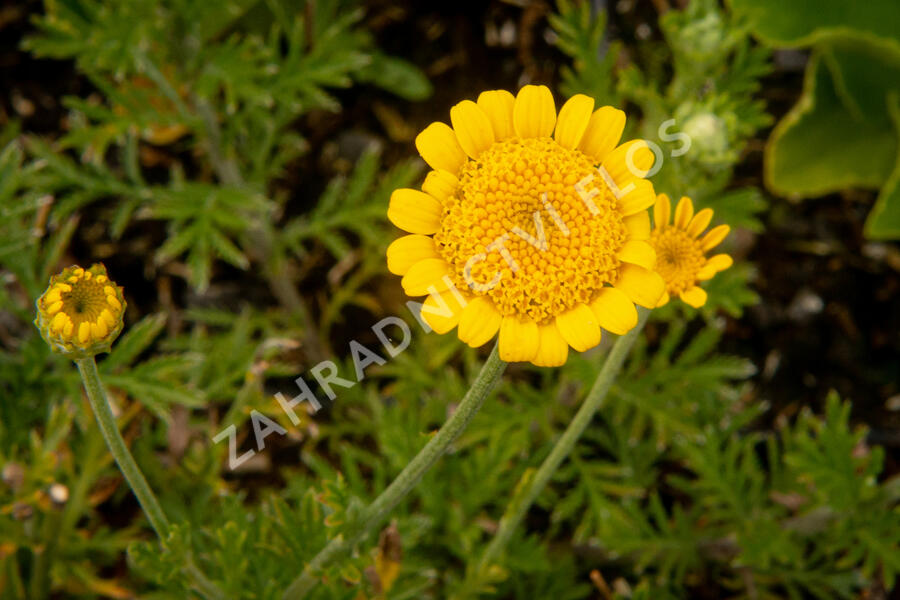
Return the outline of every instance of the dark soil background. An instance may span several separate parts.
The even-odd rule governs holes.
[[[886,446],[888,461],[885,478],[897,473],[900,430],[900,250],[896,244],[871,242],[862,237],[863,222],[875,199],[872,192],[852,191],[797,203],[774,197],[765,218],[766,230],[760,235],[738,232],[739,258],[752,262],[758,270],[755,286],[762,300],[739,319],[729,319],[721,350],[750,358],[758,368],[753,387],[754,399],[771,404],[767,427],[807,406],[819,412],[830,389],[853,401],[855,421],[870,427],[869,442]],[[436,90],[428,102],[408,103],[385,92],[359,86],[336,93],[345,109],[337,114],[311,114],[297,123],[311,150],[293,166],[285,184],[296,193],[292,201],[298,211],[314,199],[331,176],[350,167],[362,140],[378,139],[388,164],[412,155],[412,136],[433,120],[445,120],[452,104],[485,88],[515,89],[528,80],[553,84],[558,66],[567,60],[545,36],[550,4],[543,2],[419,2],[370,1],[367,21],[383,51],[409,59],[425,70]],[[22,38],[30,31],[29,16],[41,10],[40,1],[0,2],[0,125],[15,119],[24,131],[55,137],[65,128],[64,96],[90,94],[90,86],[69,62],[36,60],[18,48]],[[609,36],[631,44],[637,32],[660,38],[655,19],[668,2],[622,0],[609,6]],[[775,54],[775,71],[764,81],[761,94],[776,121],[787,112],[800,95],[803,65]],[[769,130],[750,142],[735,175],[734,186],[763,186],[762,153]],[[139,268],[119,271],[118,282],[133,291],[148,288]],[[313,293],[327,285],[323,279],[308,278],[303,291]],[[81,239],[77,247],[90,248],[90,241]],[[188,294],[183,288],[175,288],[173,295]]]

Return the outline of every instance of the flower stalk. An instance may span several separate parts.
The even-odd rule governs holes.
[[[94,356],[92,356],[75,360],[94,414],[103,436],[111,453],[158,537],[163,541],[169,538],[170,526],[160,504],[133,457],[120,433],[101,382]],[[223,594],[189,559],[184,568],[185,573],[190,577],[196,590],[208,599],[224,598]]]
[[[348,551],[371,530],[383,521],[397,504],[415,487],[422,477],[466,428],[502,375],[507,363],[499,358],[498,343],[493,349],[462,401],[449,419],[385,490],[364,510],[359,525],[355,530],[332,539],[307,565],[303,571],[284,592],[283,600],[298,600],[304,598],[319,583],[319,573],[336,558]]]
[[[563,461],[569,454],[602,405],[629,352],[643,328],[651,311],[640,307],[638,324],[615,342],[596,380],[577,413],[542,464],[529,482],[521,481],[518,486],[526,486],[524,493],[512,501],[501,519],[498,530],[475,569],[478,576],[484,574],[495,560],[502,554],[516,529],[531,506],[543,490]]]
[[[75,361],[81,375],[87,395],[98,424],[109,449],[127,482],[131,488],[154,530],[160,539],[167,539],[169,532],[169,524],[158,501],[129,450],[119,431],[102,386],[94,357],[88,357]]]

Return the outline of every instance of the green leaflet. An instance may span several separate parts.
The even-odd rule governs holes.
[[[767,146],[765,172],[767,185],[780,194],[807,197],[817,196],[852,186],[876,187],[884,183],[893,165],[897,149],[897,141],[887,114],[861,108],[853,99],[867,96],[862,87],[876,87],[878,82],[857,73],[853,78],[844,78],[838,68],[865,67],[865,55],[829,48],[814,54],[807,69],[803,97],[775,128]]]
[[[880,188],[880,194],[865,226],[865,233],[870,238],[887,239],[900,237],[900,215],[898,149],[900,130],[896,116],[900,89],[900,11],[888,0],[859,3],[801,0],[787,4],[770,1],[730,0],[734,10],[746,18],[755,34],[769,44],[777,46],[814,46],[813,54],[807,67],[803,94],[795,106],[776,127],[766,149],[765,173],[767,185],[778,194],[802,198],[815,197],[850,187]]]
[[[865,232],[868,237],[875,239],[895,239],[900,238],[900,152],[898,152],[893,170],[887,181],[886,181],[866,223]],[[898,140],[900,140],[900,94],[892,91],[888,96],[888,107]]]
[[[894,0],[867,0],[863,2],[851,2],[843,0],[793,0],[786,2],[775,0],[729,0],[732,9],[746,18],[755,34],[769,44],[776,46],[809,46],[828,39],[845,36],[853,38],[864,37],[871,39],[877,38],[887,45],[892,45],[900,51],[900,13]]]
[[[896,215],[896,175],[890,176],[896,169],[898,150],[898,127],[890,112],[900,85],[900,62],[882,60],[873,46],[861,42],[841,41],[824,45],[814,53],[807,70],[803,96],[795,107],[776,127],[767,145],[765,171],[767,185],[779,194],[805,198],[817,196],[851,187],[883,188],[877,204],[866,225],[866,235],[877,238],[900,236],[900,216]]]

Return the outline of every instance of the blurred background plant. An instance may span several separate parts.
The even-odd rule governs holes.
[[[866,235],[876,239],[900,239],[900,44],[900,14],[895,3],[885,0],[868,2],[865,11],[855,11],[849,4],[836,0],[813,4],[761,1],[731,0],[735,12],[744,15],[753,33],[767,44],[777,47],[813,47],[812,55],[806,70],[802,95],[795,106],[782,120],[768,142],[765,174],[768,186],[778,194],[803,198],[814,197],[853,186],[880,189],[878,197],[866,224]]]
[[[738,229],[729,250],[742,260],[713,281],[702,312],[673,303],[657,312],[606,405],[487,579],[470,575],[520,478],[538,466],[576,410],[602,359],[602,351],[575,357],[560,371],[513,366],[496,396],[385,526],[330,571],[316,598],[885,598],[900,569],[897,462],[878,444],[896,448],[900,259],[894,245],[865,242],[861,224],[873,202],[850,185],[890,191],[889,169],[867,178],[854,174],[857,159],[874,169],[842,132],[782,147],[792,130],[780,124],[768,143],[767,184],[778,194],[842,192],[811,207],[770,200],[762,190],[762,149],[773,121],[812,93],[801,85],[804,67],[842,102],[888,103],[892,91],[841,87],[839,46],[817,47],[810,57],[765,46],[827,43],[788,26],[767,36],[761,10],[703,0],[672,7],[666,2],[502,2],[455,6],[349,1],[45,0],[0,9],[5,91],[0,122],[0,597],[187,598],[191,593],[179,570],[188,552],[230,598],[275,599],[321,546],[352,525],[359,507],[377,495],[445,419],[478,366],[478,353],[445,336],[427,336],[416,327],[382,258],[393,233],[384,216],[392,189],[417,183],[424,169],[412,156],[412,138],[430,120],[445,120],[451,103],[490,88],[552,83],[561,98],[579,92],[628,109],[632,135],[658,143],[665,161],[653,184],[673,197],[687,195]],[[99,365],[127,441],[175,525],[161,552],[108,454],[71,365],[51,354],[31,324],[34,300],[60,265],[102,260],[125,290],[129,308],[125,333]],[[410,349],[294,427],[271,396],[325,357],[350,374],[349,339],[375,346],[369,327],[385,315],[401,315],[415,331]],[[257,449],[248,420],[255,409],[288,429],[237,471],[228,471],[228,446],[210,441],[226,425],[236,425],[241,451]],[[806,166],[801,152],[834,155],[833,182],[804,190],[778,181],[780,156]],[[897,158],[882,126],[877,160]],[[858,28],[882,26],[878,15]]]

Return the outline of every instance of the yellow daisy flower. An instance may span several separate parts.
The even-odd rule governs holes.
[[[734,263],[728,254],[717,254],[707,259],[705,254],[722,242],[731,229],[728,225],[719,225],[700,237],[709,224],[713,216],[713,211],[707,208],[695,213],[691,198],[682,197],[675,209],[674,220],[670,223],[671,203],[667,195],[660,193],[654,207],[654,228],[650,237],[650,244],[654,247],[657,257],[656,270],[666,282],[666,291],[660,299],[658,306],[665,305],[672,296],[677,296],[692,307],[698,308],[704,305],[707,299],[707,293],[698,286],[698,282],[711,279],[715,274],[728,268]]]
[[[54,351],[68,355],[76,359],[95,355],[101,352],[108,352],[112,343],[122,330],[125,305],[121,287],[109,280],[104,264],[95,264],[87,270],[74,265],[65,269],[59,274],[52,277],[48,288],[36,302],[37,312],[35,323],[44,338]]]
[[[601,328],[622,335],[638,322],[635,304],[654,308],[665,285],[654,269],[656,255],[649,243],[649,207],[656,201],[653,187],[644,177],[655,159],[646,142],[638,140],[619,145],[626,114],[608,105],[594,111],[594,100],[581,94],[570,98],[557,113],[553,97],[548,87],[528,85],[515,96],[504,90],[484,91],[475,102],[465,99],[450,110],[451,125],[434,122],[416,137],[416,148],[431,169],[420,190],[398,189],[391,196],[388,219],[410,234],[395,240],[387,250],[388,270],[402,277],[403,290],[410,296],[426,296],[421,315],[438,334],[457,328],[459,339],[475,348],[499,335],[500,357],[507,361],[529,361],[538,366],[559,366],[566,361],[569,347],[584,352],[600,343]]]

